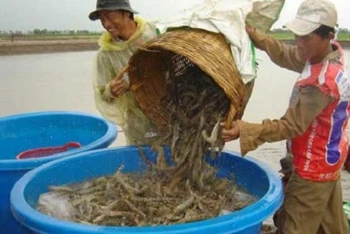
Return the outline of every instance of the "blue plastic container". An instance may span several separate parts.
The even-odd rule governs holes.
[[[208,159],[209,163],[219,167],[218,177],[227,177],[234,172],[238,184],[257,197],[258,201],[239,211],[212,219],[184,224],[150,227],[111,227],[80,224],[61,220],[45,215],[35,210],[39,195],[46,192],[49,185],[63,185],[69,183],[78,182],[97,177],[113,174],[120,165],[125,164],[124,172],[139,172],[146,169],[146,164],[139,156],[137,147],[123,147],[119,148],[100,150],[84,153],[45,164],[28,173],[16,183],[11,193],[11,205],[15,218],[34,233],[93,233],[146,234],[199,234],[221,234],[225,233],[258,234],[262,223],[280,207],[283,198],[282,185],[279,176],[262,163],[252,159],[234,155],[230,152],[224,152],[220,157],[213,161]],[[150,160],[155,161],[155,154],[148,147],[144,147],[145,153]]]
[[[82,152],[106,147],[114,141],[117,135],[117,130],[115,126],[98,117],[82,113],[68,112],[39,112],[37,113],[32,113],[9,116],[0,118],[0,147],[1,151],[0,156],[0,233],[10,234],[17,233],[21,233],[19,225],[12,216],[10,209],[10,202],[9,198],[11,189],[17,180],[30,170],[50,161]],[[78,142],[83,146],[47,157],[18,160],[16,159],[16,155],[27,150],[45,147],[61,146],[70,141]]]

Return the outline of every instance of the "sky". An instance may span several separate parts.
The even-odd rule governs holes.
[[[96,0],[5,0],[0,0],[2,7],[0,9],[0,31],[20,31],[24,32],[36,29],[61,30],[79,30],[102,31],[103,29],[99,21],[89,21],[88,14],[95,9]],[[205,0],[131,0],[132,7],[139,12],[144,18],[152,20],[171,17],[181,10],[203,2]],[[285,0],[285,4],[279,19],[272,28],[281,28],[287,22],[293,19],[302,0]],[[338,22],[340,27],[350,29],[350,0],[332,0],[338,9]],[[235,2],[240,0],[231,0]]]

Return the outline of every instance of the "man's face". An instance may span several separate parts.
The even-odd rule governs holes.
[[[114,39],[119,39],[117,38],[124,40],[125,23],[128,18],[128,14],[125,13],[127,12],[121,11],[101,11],[100,14],[100,20],[102,24],[103,27],[111,34]]]
[[[305,36],[299,36],[295,35],[295,39],[297,47],[299,53],[305,60],[309,60],[312,64],[321,62],[329,50],[330,42],[332,35],[330,35],[326,38],[323,38],[318,35],[314,33],[311,33]]]

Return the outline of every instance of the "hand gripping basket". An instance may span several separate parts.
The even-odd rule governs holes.
[[[130,82],[130,88],[134,95],[136,100],[147,116],[155,122],[161,129],[166,126],[168,119],[168,113],[161,104],[161,100],[167,93],[165,86],[165,77],[170,73],[176,74],[186,72],[186,69],[194,65],[198,67],[215,81],[224,91],[231,104],[227,116],[225,127],[229,127],[233,120],[240,119],[243,114],[244,85],[237,69],[228,43],[223,35],[198,29],[178,29],[166,33],[142,45],[135,54],[131,57],[128,67],[124,71],[128,71]]]

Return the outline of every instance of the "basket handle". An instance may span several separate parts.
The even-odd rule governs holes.
[[[128,73],[129,68],[128,64],[127,66],[123,67],[112,80],[111,82],[115,81],[119,81],[123,79],[123,76],[127,73]],[[130,80],[126,81],[129,83],[128,86],[128,88],[124,91],[128,91],[131,90],[130,84]],[[118,97],[120,95],[116,94],[113,94],[112,92],[112,96],[114,97]]]
[[[138,80],[132,84],[131,85],[129,88],[130,91],[134,92],[142,86],[146,82],[143,80]],[[129,72],[129,67],[130,69],[129,65],[128,65],[124,67],[118,74],[115,79],[119,79],[118,80],[122,79],[122,78],[125,73]],[[130,80],[130,77],[129,78]]]
[[[226,129],[230,129],[231,125],[234,120],[235,114],[236,116],[237,111],[233,104],[231,104],[229,110],[229,112],[227,118],[225,122],[224,128]]]
[[[128,64],[127,66],[126,66],[120,71],[119,72],[115,78],[115,79],[120,80],[121,80],[124,74],[128,72],[129,68]]]

